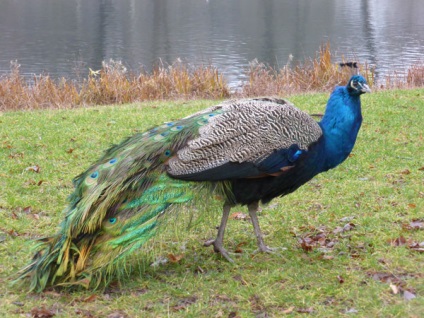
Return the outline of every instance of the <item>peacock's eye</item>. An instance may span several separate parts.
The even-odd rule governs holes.
[[[109,219],[109,223],[112,224],[116,223],[117,219],[114,217]]]
[[[94,171],[90,176],[92,179],[96,179],[97,178],[99,174],[98,171]]]

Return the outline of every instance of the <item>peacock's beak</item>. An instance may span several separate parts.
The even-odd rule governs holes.
[[[361,92],[364,93],[371,93],[371,90],[367,84],[363,84],[359,83],[360,89]]]

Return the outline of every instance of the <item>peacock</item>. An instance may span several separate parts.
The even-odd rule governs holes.
[[[27,283],[30,290],[39,292],[50,286],[68,286],[81,285],[87,288],[96,288],[117,276],[130,255],[156,234],[160,225],[172,211],[191,203],[200,191],[209,191],[222,199],[223,205],[222,217],[216,238],[205,243],[229,261],[233,261],[223,244],[225,230],[231,207],[246,204],[257,241],[259,251],[266,252],[273,250],[265,244],[260,228],[257,215],[259,203],[266,204],[276,197],[284,196],[294,191],[318,174],[333,168],[343,162],[353,149],[362,120],[360,95],[370,91],[365,78],[360,75],[353,75],[345,86],[337,86],[330,95],[323,118],[318,122],[285,99],[273,98],[256,98],[226,101],[182,119],[164,124],[134,135],[107,150],[101,158],[73,180],[75,190],[70,196],[64,219],[57,234],[39,240],[37,250],[29,264],[18,273],[18,279]]]

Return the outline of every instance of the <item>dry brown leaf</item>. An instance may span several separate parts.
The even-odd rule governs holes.
[[[393,246],[402,246],[406,244],[406,239],[402,236],[399,237],[395,239],[389,240],[390,245]]]
[[[96,300],[97,296],[96,294],[93,294],[87,297],[82,300],[84,302],[94,302],[92,301]]]
[[[289,314],[293,312],[295,308],[296,307],[292,306],[282,311],[282,314]]]
[[[178,263],[184,256],[184,254],[175,255],[171,253],[169,255],[168,253],[168,258],[170,262],[174,263]]]
[[[39,173],[40,171],[40,167],[37,165],[33,165],[35,166],[30,166],[25,169],[27,171],[32,171],[36,173]]]
[[[28,207],[25,207],[21,210],[26,214],[30,214],[31,212],[31,206],[26,206]]]
[[[311,307],[309,308],[300,308],[296,309],[296,312],[301,313],[311,313],[313,312],[313,308]]]
[[[179,311],[184,309],[190,305],[195,303],[197,301],[197,297],[195,296],[191,296],[182,299],[178,301],[178,303],[174,306],[172,308],[173,311]]]
[[[50,318],[56,315],[55,314],[55,313],[43,307],[39,308],[34,307],[34,308],[31,309],[31,317],[36,318]]]
[[[128,317],[126,313],[122,311],[116,311],[111,313],[106,317],[109,318],[126,318]]]
[[[231,219],[238,220],[246,220],[248,217],[248,215],[244,213],[240,212],[234,212],[236,213],[232,213],[229,218]]]

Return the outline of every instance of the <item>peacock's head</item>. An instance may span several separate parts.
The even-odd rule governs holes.
[[[346,87],[350,95],[360,95],[366,93],[370,93],[371,91],[368,85],[366,80],[363,76],[359,75],[355,75],[350,78],[350,79]]]

